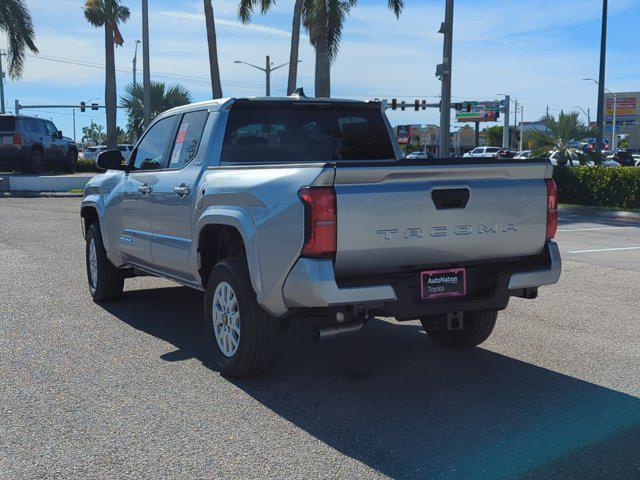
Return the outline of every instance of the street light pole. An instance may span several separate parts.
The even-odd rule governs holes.
[[[446,0],[445,7],[445,19],[441,26],[440,33],[444,34],[443,49],[443,63],[439,65],[436,73],[440,78],[442,84],[440,108],[440,132],[439,151],[440,157],[444,158],[449,157],[450,139],[451,101],[452,52],[453,27],[454,7],[454,0]]]
[[[135,41],[135,45],[134,56],[132,62],[133,82],[134,87],[137,83],[136,73],[137,71],[137,53],[138,45],[141,43],[139,39]]]
[[[605,81],[606,59],[607,22],[608,0],[603,0],[602,26],[601,33],[601,44],[598,89],[598,100],[597,125],[599,136],[596,140],[596,147],[598,152],[602,151],[604,132],[604,89]]]
[[[269,56],[267,54],[266,59],[265,68],[260,67],[256,65],[244,61],[236,60],[233,62],[236,64],[243,64],[259,70],[265,73],[266,81],[265,92],[267,97],[271,97],[271,73],[274,71],[286,66],[291,63],[289,62],[273,67]],[[298,63],[302,62],[299,59]]]
[[[148,0],[142,0],[142,10],[143,60],[143,108],[144,128],[147,129],[151,121],[151,93],[150,76],[149,53],[149,30],[148,7]]]
[[[1,50],[0,51],[0,114],[4,114],[5,112],[5,105],[4,84],[4,73],[2,65],[2,56],[6,54]]]

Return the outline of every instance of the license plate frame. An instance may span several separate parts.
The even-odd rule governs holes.
[[[420,272],[420,282],[421,298],[424,300],[430,300],[444,298],[463,297],[467,295],[467,281],[466,268],[456,268],[452,269],[428,270]],[[434,280],[430,286],[428,283],[430,278]],[[449,281],[455,277],[456,281]]]

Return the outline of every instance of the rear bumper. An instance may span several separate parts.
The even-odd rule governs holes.
[[[24,165],[29,159],[29,153],[27,149],[21,146],[13,145],[0,145],[0,165],[4,166],[8,166],[17,167]]]
[[[421,299],[417,272],[360,278],[336,280],[332,260],[299,259],[286,280],[283,289],[286,306],[290,309],[346,309],[354,310],[365,309],[377,315],[393,316],[399,319],[414,319],[423,316],[449,312],[491,309],[501,310],[507,307],[510,296],[533,298],[537,295],[536,287],[558,283],[561,271],[561,260],[556,242],[548,242],[542,255],[533,258],[526,262],[474,266],[468,268],[468,275],[474,287],[464,299],[442,299],[435,301],[425,301]]]

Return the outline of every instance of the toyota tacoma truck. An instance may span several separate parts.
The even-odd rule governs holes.
[[[393,317],[399,321],[419,320],[432,341],[450,349],[476,347],[491,335],[499,311],[507,307],[510,297],[536,298],[539,286],[557,283],[561,269],[559,250],[553,239],[557,228],[557,194],[548,160],[446,159],[403,160],[381,103],[307,98],[300,93],[291,97],[221,99],[172,109],[156,117],[125,162],[119,150],[105,151],[98,156],[98,165],[107,171],[88,182],[81,208],[89,289],[95,302],[109,302],[122,296],[124,280],[141,274],[163,277],[204,292],[203,337],[208,351],[222,372],[232,377],[256,376],[268,366],[283,324],[308,320],[318,338],[358,329],[374,316]]]

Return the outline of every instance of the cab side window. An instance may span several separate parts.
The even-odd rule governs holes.
[[[57,130],[55,126],[52,122],[48,121],[46,121],[44,122],[45,126],[45,129],[47,134],[51,136],[57,136]]]
[[[134,161],[132,167],[133,170],[155,170],[164,168],[164,155],[170,140],[174,124],[175,116],[171,116],[163,119],[154,124],[146,133],[136,149]]]
[[[205,124],[208,118],[208,111],[203,110],[186,113],[183,117],[178,130],[170,158],[169,168],[182,168],[191,162],[197,154]]]

